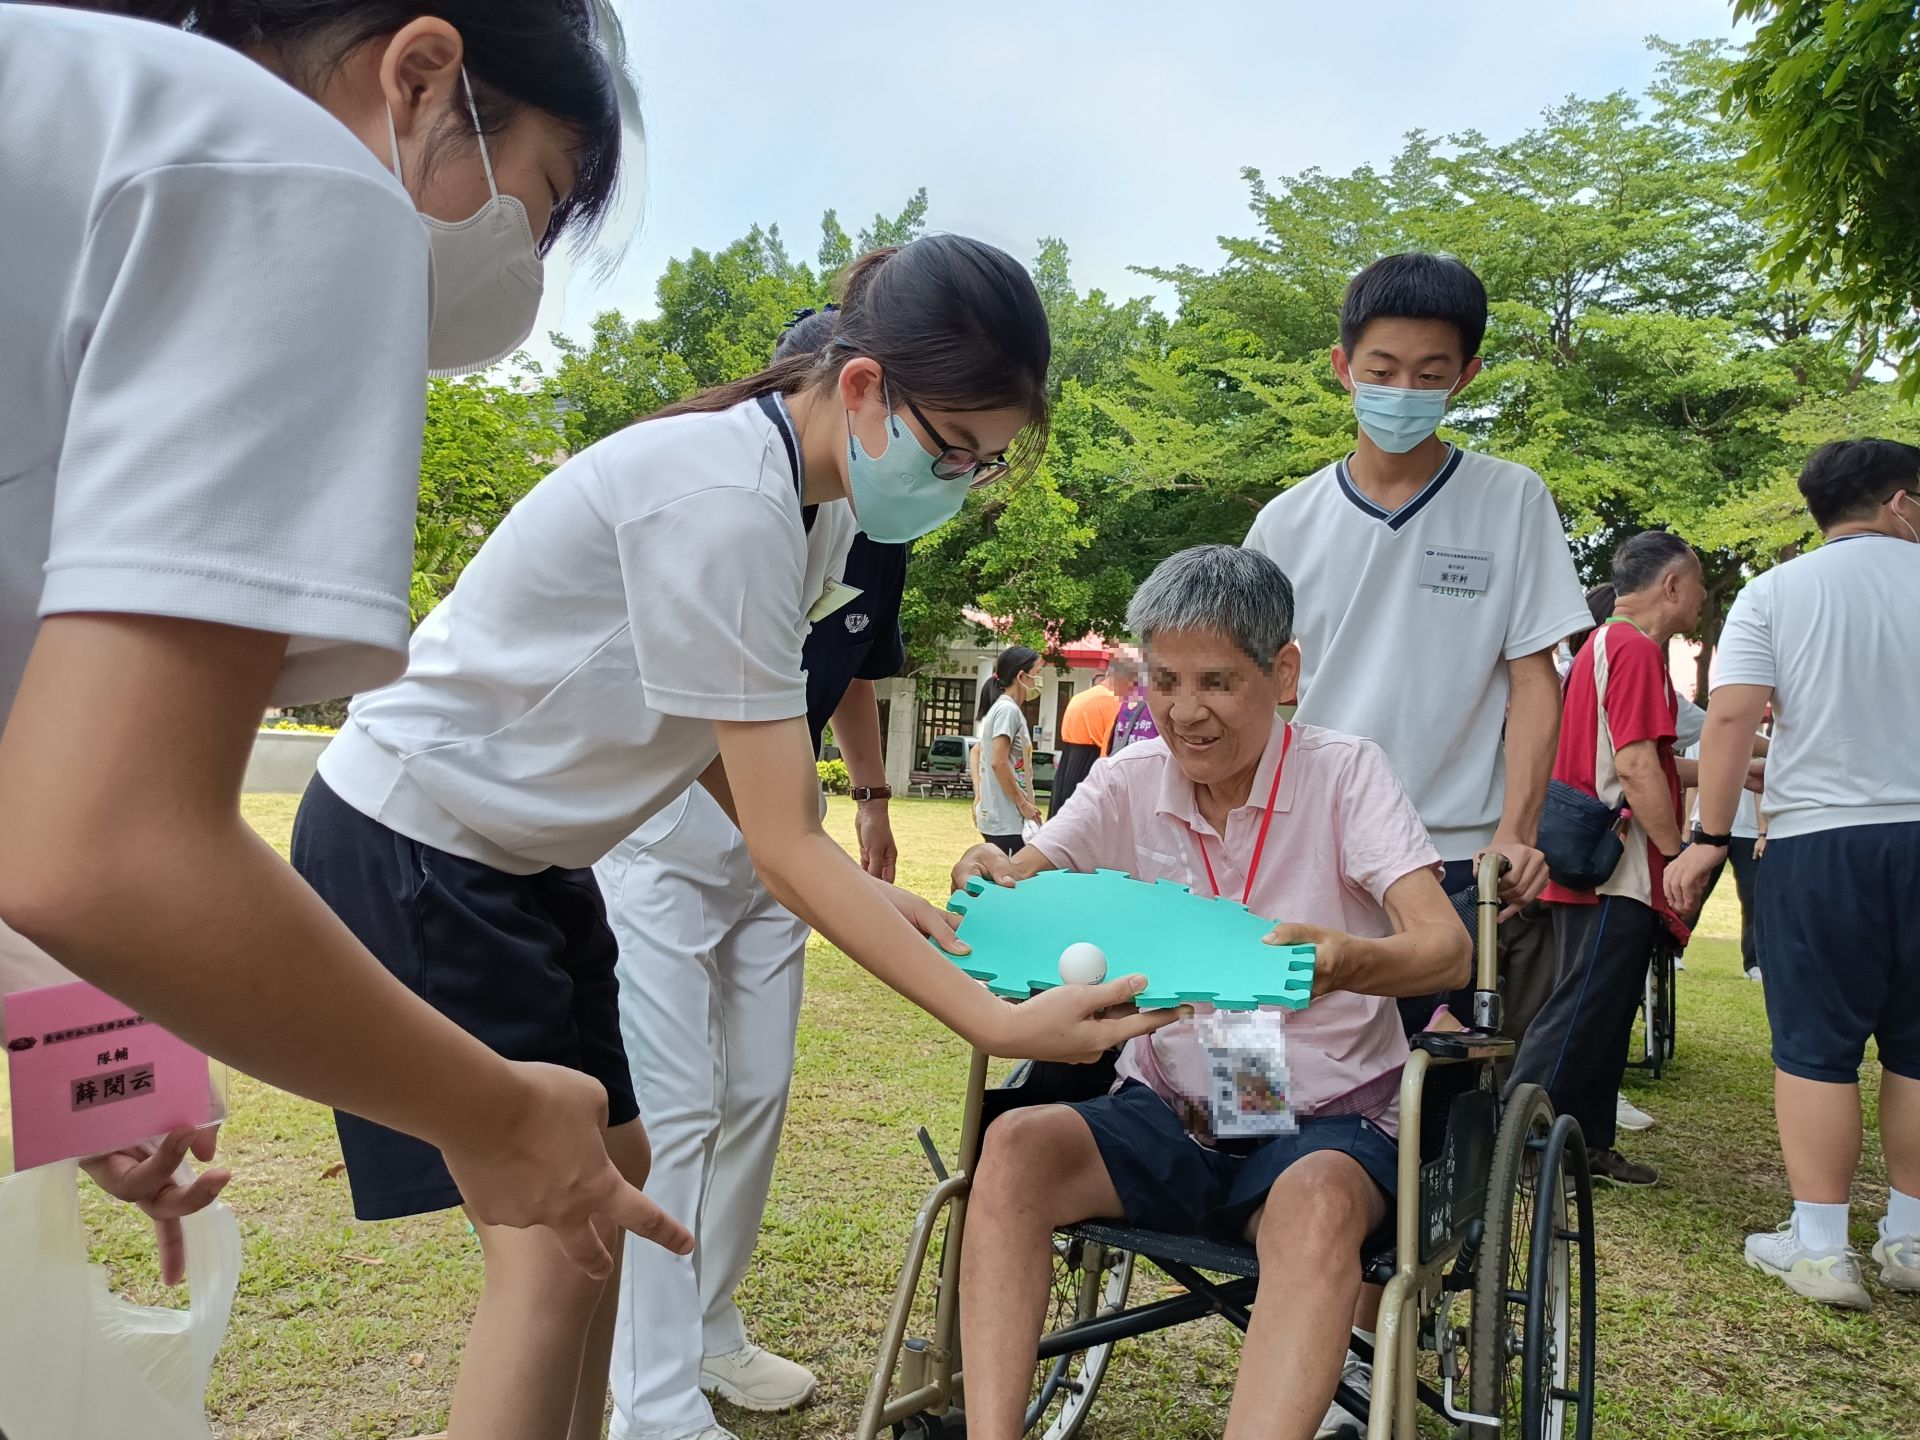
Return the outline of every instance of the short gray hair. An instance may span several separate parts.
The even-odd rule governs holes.
[[[1164,560],[1136,590],[1127,609],[1127,627],[1142,644],[1149,644],[1158,632],[1214,630],[1222,632],[1265,671],[1293,638],[1294,596],[1290,580],[1275,562],[1260,552],[1229,545],[1213,544],[1191,547]]]

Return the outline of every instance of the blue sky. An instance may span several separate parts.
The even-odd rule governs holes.
[[[1236,1],[1012,0],[807,6],[756,0],[619,0],[649,131],[645,221],[611,282],[578,275],[546,306],[538,329],[582,334],[601,308],[650,315],[654,283],[669,258],[730,243],[754,223],[778,222],[795,255],[812,261],[821,210],[836,206],[850,233],[880,209],[892,214],[918,186],[929,188],[931,227],[978,235],[1029,259],[1045,234],[1068,242],[1078,285],[1121,295],[1157,293],[1130,265],[1215,264],[1218,235],[1248,232],[1243,166],[1277,176],[1315,165],[1335,171],[1390,159],[1407,129],[1514,135],[1560,98],[1642,88],[1654,69],[1644,38],[1733,37],[1727,0],[1382,0],[1359,4]]]

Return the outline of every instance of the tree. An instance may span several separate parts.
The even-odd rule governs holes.
[[[1920,10],[1909,0],[1733,0],[1735,18],[1756,22],[1756,33],[1727,77],[1726,108],[1749,122],[1747,163],[1777,240],[1768,252],[1773,279],[1786,286],[1810,280],[1828,290],[1853,325],[1883,333],[1903,364],[1906,393],[1920,389],[1920,185]]]
[[[561,416],[567,452],[574,453],[699,388],[684,358],[663,348],[652,324],[629,321],[616,310],[595,317],[590,341],[584,345],[556,333],[551,339],[560,356],[555,372],[542,381]],[[539,367],[529,367],[536,377]]]

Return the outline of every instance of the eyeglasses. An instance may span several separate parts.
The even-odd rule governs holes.
[[[939,451],[930,465],[935,477],[946,481],[966,480],[970,489],[976,489],[993,483],[1009,473],[1010,465],[1004,452],[994,458],[984,459],[965,448],[953,445],[942,436],[928,418],[912,400],[903,396],[903,402]]]

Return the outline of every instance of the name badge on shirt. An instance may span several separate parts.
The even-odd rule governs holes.
[[[1493,552],[1433,546],[1424,547],[1418,575],[1418,586],[1445,594],[1477,596],[1486,592],[1490,585]]]
[[[822,593],[807,613],[807,620],[811,623],[816,623],[839,610],[864,593],[860,588],[849,586],[838,580],[830,580]]]

